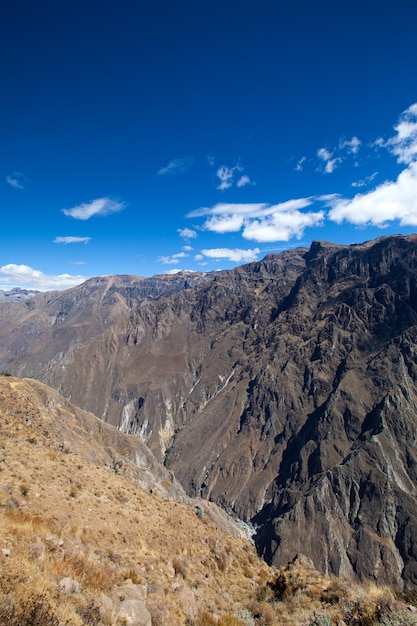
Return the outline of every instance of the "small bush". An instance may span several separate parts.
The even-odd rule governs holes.
[[[188,569],[188,567],[186,559],[184,558],[175,557],[172,561],[172,563],[175,573],[175,575],[179,575],[183,577],[185,579],[187,575]]]
[[[33,595],[21,600],[18,604],[7,600],[3,597],[0,601],[0,623],[10,626],[62,626],[64,623],[59,620],[45,595]]]

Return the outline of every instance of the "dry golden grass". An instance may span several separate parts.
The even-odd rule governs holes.
[[[277,572],[260,560],[249,542],[221,531],[208,517],[197,514],[194,504],[185,504],[164,498],[154,489],[151,493],[136,484],[127,462],[122,476],[112,472],[89,448],[88,435],[67,447],[63,444],[56,416],[48,407],[48,395],[42,387],[45,402],[40,402],[36,382],[0,377],[0,624],[15,626],[111,625],[111,621],[100,611],[100,594],[110,596],[114,588],[129,579],[146,590],[146,605],[152,617],[152,626],[239,626],[247,624],[263,626],[279,625],[380,624],[417,624],[417,621],[380,622],[381,611],[413,618],[412,612],[399,605],[387,589],[354,587],[320,576],[307,562],[299,561]],[[57,584],[67,576],[74,582],[74,592],[62,594]]]

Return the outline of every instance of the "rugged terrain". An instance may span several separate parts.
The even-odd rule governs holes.
[[[125,624],[132,626],[251,626],[284,625],[289,626],[331,624],[365,626],[370,623],[397,626],[416,626],[415,607],[398,601],[390,589],[376,586],[361,587],[326,577],[316,571],[309,560],[300,556],[277,572],[257,556],[253,545],[239,536],[240,530],[210,503],[190,500],[168,472],[157,464],[152,455],[137,438],[125,435],[72,405],[53,390],[33,380],[0,377],[0,623],[9,626],[114,626]]]
[[[269,562],[280,566],[304,552],[322,572],[384,582],[412,590],[417,584],[416,436],[417,432],[417,237],[395,236],[348,247],[315,241],[309,249],[296,249],[226,272],[197,278],[166,297],[128,301],[115,283],[111,290],[89,283],[59,295],[43,294],[25,302],[3,304],[0,310],[0,370],[33,376],[53,386],[79,406],[143,440],[174,473],[189,495],[210,499],[234,514],[258,524],[257,547]],[[87,311],[100,311],[101,298],[113,304],[90,332]]]

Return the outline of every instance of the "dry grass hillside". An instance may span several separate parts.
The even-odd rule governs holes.
[[[316,572],[309,561],[301,557],[279,570],[271,569],[258,557],[252,544],[236,534],[226,533],[227,521],[209,503],[190,501],[163,467],[152,467],[153,459],[135,438],[125,436],[96,418],[73,407],[52,390],[36,381],[2,376],[0,380],[0,624],[11,626],[117,625],[144,626],[158,625],[221,626],[284,624],[296,626],[367,625],[403,626],[417,624],[414,607],[399,602],[388,588],[361,587],[328,578]]]

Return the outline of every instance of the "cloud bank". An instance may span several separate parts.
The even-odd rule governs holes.
[[[54,275],[45,275],[42,271],[34,269],[26,265],[8,264],[0,267],[0,288],[7,290],[18,287],[43,291],[54,290],[60,290],[69,288],[78,285],[88,279],[84,276],[73,276],[68,274]]]

